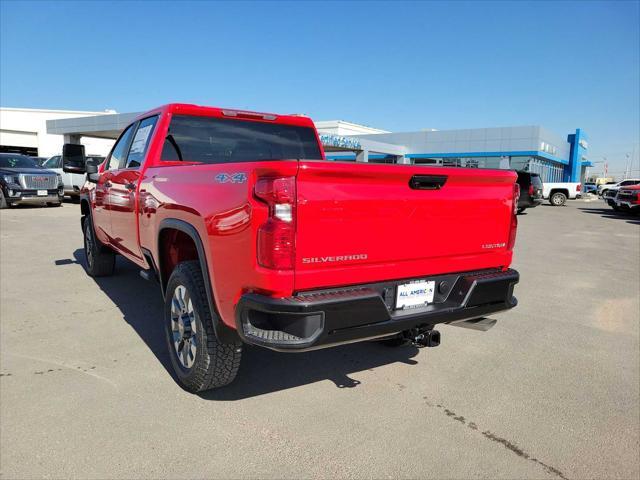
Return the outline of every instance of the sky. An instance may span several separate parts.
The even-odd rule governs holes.
[[[541,125],[564,136],[581,127],[588,135],[590,161],[608,160],[610,172],[625,170],[626,154],[634,156],[634,168],[640,169],[640,1],[525,2],[509,1],[487,2],[204,2],[17,2],[0,0],[0,105],[6,107],[133,111],[147,110],[170,101],[281,113],[304,113],[316,120],[341,119],[393,131],[414,131],[427,128],[446,129],[526,125]]]

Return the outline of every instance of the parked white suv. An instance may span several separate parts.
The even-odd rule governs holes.
[[[546,183],[543,183],[543,198],[549,200],[549,203],[554,206],[561,206],[565,204],[567,199],[575,199],[580,197],[581,193],[581,183],[577,182],[558,182]]]
[[[62,159],[61,155],[57,155],[51,157],[44,162],[43,167],[47,169],[52,170],[62,176],[64,187],[64,195],[71,197],[72,200],[79,200],[79,193],[86,180],[86,175],[82,174],[77,174],[64,172],[62,168]],[[104,160],[104,157],[93,155],[86,156],[88,162],[98,165]]]

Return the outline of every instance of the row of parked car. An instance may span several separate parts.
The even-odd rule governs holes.
[[[585,183],[584,188],[585,193],[593,193],[603,197],[609,192],[617,192],[621,188],[640,184],[640,179],[626,179],[619,182],[611,181],[601,184],[597,184],[590,182]]]
[[[61,155],[56,155],[48,158],[34,157],[3,152],[0,156],[0,208],[26,203],[35,204],[60,205],[65,195],[78,201],[81,188],[85,181],[85,175],[63,172]],[[629,190],[625,187],[640,184],[640,179],[627,179],[617,183],[611,182],[597,186],[591,183],[585,183],[583,192],[581,183],[563,182],[543,182],[538,174],[524,171],[518,171],[518,183],[520,187],[520,195],[517,212],[521,213],[540,204],[546,199],[552,206],[563,206],[568,199],[580,198],[581,193],[599,193],[609,205],[616,210],[637,208],[637,196],[629,199]],[[88,155],[86,159],[87,163],[97,166],[103,162],[104,156]],[[625,186],[618,205],[618,191]]]
[[[640,213],[640,180],[623,180],[624,185],[616,184],[617,188],[608,188],[602,195],[603,200],[607,202],[608,205],[616,211],[626,211],[634,213]]]
[[[60,206],[65,195],[75,200],[79,199],[80,189],[85,181],[85,175],[74,174],[63,172],[61,155],[53,156],[41,162],[39,158],[13,153],[0,153],[0,209],[8,208],[13,205],[30,204],[53,206]],[[87,162],[98,165],[103,161],[105,157],[95,156],[87,156]]]

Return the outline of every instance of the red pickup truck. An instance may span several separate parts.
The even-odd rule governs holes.
[[[172,103],[147,112],[126,127],[101,166],[86,165],[72,145],[65,145],[64,168],[70,172],[86,172],[88,180],[80,195],[88,274],[96,277],[114,273],[114,255],[119,254],[138,265],[144,278],[158,280],[165,301],[164,324],[171,361],[180,384],[190,392],[225,386],[236,377],[244,343],[290,352],[302,351],[364,340],[406,338],[430,347],[439,344],[439,334],[433,327],[440,322],[472,326],[489,315],[516,306],[513,289],[520,276],[509,267],[516,233],[518,188],[512,171],[326,161],[314,124],[306,116],[269,114]]]

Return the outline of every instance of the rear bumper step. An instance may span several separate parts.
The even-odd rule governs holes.
[[[245,342],[281,351],[304,351],[387,336],[416,327],[428,327],[441,323],[447,323],[478,319],[494,313],[510,309],[518,304],[512,290],[519,280],[518,272],[511,269],[504,271],[493,270],[427,277],[423,279],[435,281],[436,289],[433,303],[417,309],[394,310],[394,302],[397,286],[413,279],[364,285],[355,287],[301,293],[295,296],[286,298],[274,298],[257,294],[244,294],[236,307],[236,322],[238,331]]]

